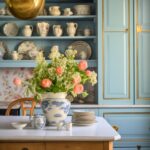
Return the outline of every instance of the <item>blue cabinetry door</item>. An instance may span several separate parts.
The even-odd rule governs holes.
[[[135,86],[136,100],[136,104],[150,104],[150,0],[136,0],[135,11],[135,52],[135,62],[136,66],[135,69],[136,79]]]
[[[109,104],[132,104],[133,102],[133,47],[133,0],[102,0],[102,14],[98,16],[102,16],[102,21],[100,24],[102,27],[102,33],[101,37],[102,43],[101,47],[98,48],[102,50],[101,56],[98,58],[101,58],[101,62],[99,62],[99,64],[101,63],[101,77],[102,81],[99,90],[100,96],[102,100],[100,100],[100,103]]]

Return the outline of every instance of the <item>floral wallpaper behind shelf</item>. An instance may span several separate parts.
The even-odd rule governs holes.
[[[33,69],[21,68],[8,68],[2,69],[1,67],[0,72],[0,102],[3,101],[12,101],[16,99],[21,97],[25,97],[25,87],[21,86],[15,86],[13,82],[14,78],[18,77],[23,80],[31,77]],[[96,87],[92,87],[91,85],[87,84],[86,83],[85,88],[89,94],[86,98],[85,98],[79,96],[75,98],[73,98],[73,102],[75,103],[84,104],[95,104],[96,102],[95,96],[96,92]]]
[[[8,68],[2,69],[1,67],[0,72],[0,101],[13,101],[13,100],[24,96],[25,88],[22,86],[16,87],[13,83],[13,81],[15,77],[20,77],[18,78],[24,79],[30,77],[32,73],[32,69],[18,68]]]

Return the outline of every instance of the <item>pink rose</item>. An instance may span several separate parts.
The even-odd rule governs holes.
[[[75,86],[73,90],[75,94],[81,94],[84,90],[84,88],[82,84],[79,84],[75,85]]]
[[[51,86],[52,82],[50,79],[43,79],[41,82],[41,86],[44,88],[49,88]]]
[[[57,75],[62,75],[63,71],[62,67],[57,67],[56,70]]]
[[[73,84],[75,85],[81,82],[81,77],[79,76],[77,76],[73,78]]]
[[[20,86],[22,83],[21,79],[19,77],[15,77],[13,80],[13,82],[16,86]]]
[[[91,76],[92,72],[90,70],[86,70],[85,72],[88,77]]]
[[[86,68],[87,70],[88,65],[86,60],[81,60],[78,65],[79,70],[84,71]]]

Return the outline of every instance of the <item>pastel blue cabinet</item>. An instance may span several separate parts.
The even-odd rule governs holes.
[[[148,0],[136,0],[135,10],[135,65],[136,63],[135,70],[136,77],[135,84],[135,93],[136,104],[150,104],[150,65],[149,67],[150,61],[150,20],[150,1]]]
[[[150,104],[150,66],[149,68],[150,60],[150,24],[150,0],[101,0],[100,7],[101,11],[99,11],[99,27],[102,29],[99,29],[99,40],[103,42],[97,46],[100,50],[99,55],[99,76],[100,80],[98,91],[99,89],[99,104],[122,104],[120,105],[128,104]]]
[[[101,88],[99,88],[100,98],[100,103],[107,104],[133,104],[133,61],[132,63],[133,57],[133,11],[131,11],[133,7],[133,0],[129,1],[130,0],[102,0],[102,11],[100,17],[103,17],[102,18],[101,22],[99,22],[102,27],[101,36],[102,41],[100,59],[101,57],[101,77],[102,79]],[[117,8],[116,6],[117,3]]]
[[[150,150],[150,112],[149,108],[124,108],[114,107],[112,108],[103,108],[99,110],[99,114],[105,118],[114,129],[118,131],[121,136],[121,140],[115,142],[114,145],[114,149],[117,150],[122,148],[127,148],[130,150],[130,148],[137,149],[137,150],[140,149],[149,148]]]

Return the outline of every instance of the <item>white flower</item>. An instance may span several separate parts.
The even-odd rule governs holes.
[[[97,82],[97,75],[93,70],[90,77],[90,80],[92,84],[92,86],[96,84]]]
[[[73,57],[74,58],[77,53],[77,51],[76,50],[72,50],[72,48],[70,46],[65,52],[66,57]]]

